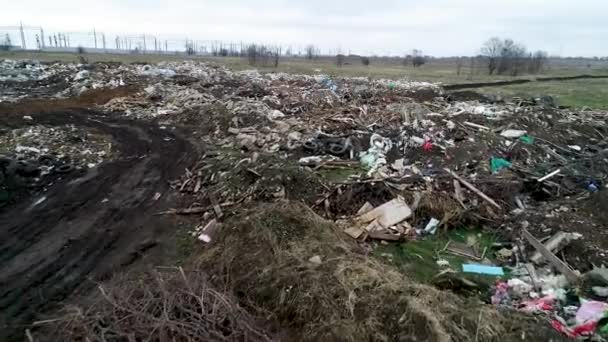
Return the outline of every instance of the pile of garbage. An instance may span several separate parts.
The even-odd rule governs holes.
[[[462,287],[479,289],[479,282],[467,276],[484,277],[491,286],[491,294],[477,292],[486,302],[520,311],[544,314],[554,327],[566,336],[593,336],[604,332],[608,292],[602,267],[608,242],[602,231],[608,217],[603,217],[608,171],[606,113],[557,107],[554,99],[525,100],[517,98],[506,101],[473,96],[463,101],[444,92],[439,85],[405,80],[377,80],[249,71],[236,72],[213,64],[189,61],[142,65],[65,66],[69,72],[68,85],[54,96],[72,96],[89,89],[138,84],[140,91],[112,99],[101,107],[107,114],[152,121],[161,126],[187,126],[205,145],[207,153],[171,186],[178,191],[195,197],[196,206],[171,210],[167,214],[202,214],[203,221],[192,234],[208,244],[229,209],[253,200],[299,199],[328,219],[338,222],[348,237],[367,249],[431,242],[435,250],[421,257],[433,273],[433,280],[456,274]],[[70,151],[70,163],[82,166],[101,162],[111,150],[95,144]],[[49,152],[42,147],[22,140],[4,149],[17,158],[35,159]],[[461,227],[476,227],[493,236],[493,243],[480,244],[481,237],[460,241],[445,236]],[[90,149],[89,160],[77,153]]]
[[[31,125],[26,127],[9,130],[0,135],[0,173],[4,182],[0,182],[4,186],[18,179],[31,183],[35,183],[45,176],[53,174],[61,175],[82,169],[93,168],[112,157],[112,144],[110,138],[103,135],[81,129],[72,125],[58,126]]]

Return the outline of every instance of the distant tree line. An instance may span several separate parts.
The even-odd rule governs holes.
[[[11,39],[8,33],[6,33],[2,40],[0,42],[0,51],[9,51],[12,45]]]
[[[277,67],[279,64],[279,59],[281,55],[281,48],[276,48],[268,47],[264,45],[251,44],[247,46],[246,54],[247,58],[249,64],[253,66],[272,66]]]
[[[525,73],[536,74],[541,72],[547,63],[548,55],[545,51],[527,52],[526,48],[523,44],[515,42],[511,39],[502,39],[494,37],[484,43],[481,49],[481,55],[485,60],[487,67],[488,74],[507,75],[516,76]]]

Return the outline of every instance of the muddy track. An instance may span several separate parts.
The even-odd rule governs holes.
[[[503,81],[480,82],[472,83],[447,84],[442,87],[446,90],[455,90],[475,88],[501,86],[520,84],[529,83],[540,82],[563,81],[582,79],[604,79],[608,78],[608,75],[577,75],[575,76],[567,76],[545,77],[538,77],[531,79],[519,79]]]
[[[41,204],[33,205],[39,197],[29,199],[0,213],[0,340],[23,340],[24,329],[41,314],[57,308],[60,302],[91,289],[97,280],[102,279],[138,260],[150,248],[161,248],[164,238],[176,228],[168,219],[153,214],[167,207],[172,198],[167,181],[176,178],[194,158],[193,147],[178,135],[150,124],[114,119],[86,110],[70,110],[58,113],[32,114],[35,123],[51,125],[69,124],[96,129],[113,137],[115,149],[120,152],[117,160],[104,163],[83,175],[60,181],[43,194],[47,198]],[[9,115],[0,118],[2,127],[17,127],[23,123],[19,116]],[[164,195],[158,200],[152,200],[157,191]]]

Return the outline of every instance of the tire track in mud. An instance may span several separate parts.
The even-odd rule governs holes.
[[[31,198],[0,213],[0,340],[23,340],[24,329],[43,312],[55,309],[58,303],[77,293],[84,293],[94,285],[94,280],[101,279],[129,265],[145,251],[161,243],[162,236],[173,230],[174,225],[166,218],[153,215],[166,207],[171,200],[167,181],[176,178],[194,159],[193,147],[178,135],[146,123],[114,119],[87,110],[72,110],[59,113],[32,115],[36,124],[54,125],[69,124],[96,129],[113,137],[113,145],[120,155],[116,160],[105,162],[78,178],[65,179],[54,185],[43,195],[47,198],[41,203],[34,205],[39,198]],[[0,125],[13,128],[23,123],[20,117],[8,116],[0,119]],[[163,194],[158,201],[152,200],[157,191]]]

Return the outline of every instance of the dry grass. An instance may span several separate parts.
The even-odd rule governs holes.
[[[497,341],[504,331],[497,312],[492,308],[476,303],[468,303],[454,294],[425,285],[417,284],[391,266],[384,265],[365,255],[354,245],[342,238],[331,223],[324,220],[302,205],[282,202],[278,204],[258,206],[248,215],[228,223],[222,239],[201,257],[200,266],[216,275],[212,282],[233,291],[243,306],[255,314],[266,318],[283,340],[314,341],[474,341],[476,334],[479,341]],[[317,255],[323,259],[319,266],[308,259]]]
[[[205,273],[199,272],[191,272],[187,275],[181,268],[148,273],[135,279],[117,279],[107,285],[99,286],[99,291],[90,305],[85,308],[69,307],[65,316],[40,325],[49,328],[37,336],[38,340],[73,341],[261,341],[271,340],[255,323],[252,317],[223,294],[208,286]]]
[[[444,341],[474,341],[559,340],[535,318],[497,310],[472,298],[467,299],[445,290],[418,283],[394,267],[378,261],[342,235],[331,222],[323,220],[303,204],[284,201],[272,204],[259,204],[242,214],[227,221],[216,243],[200,255],[196,266],[189,272],[173,268],[148,273],[136,279],[118,279],[102,287],[89,305],[70,309],[65,316],[42,325],[48,329],[34,332],[37,340],[112,341]],[[319,265],[309,261],[312,256],[320,256],[322,261]],[[221,288],[234,295],[227,296],[213,288]],[[420,208],[431,205],[423,200]],[[213,275],[209,280],[205,273]]]

